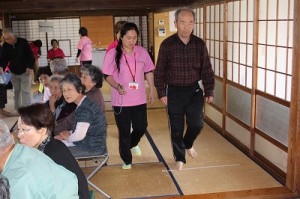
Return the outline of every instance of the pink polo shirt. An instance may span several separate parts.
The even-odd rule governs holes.
[[[83,36],[79,41],[77,47],[77,49],[81,50],[80,56],[78,57],[80,57],[80,61],[91,61],[92,59],[92,42],[87,36]]]
[[[147,72],[154,70],[154,65],[147,51],[143,47],[139,46],[135,46],[134,51],[131,55],[125,54],[128,64],[127,66],[125,58],[123,54],[120,60],[120,71],[119,73],[116,67],[115,58],[116,51],[115,48],[110,50],[106,55],[106,57],[104,61],[102,70],[104,74],[108,75],[113,76],[114,80],[125,87],[126,93],[125,95],[120,95],[115,88],[111,88],[111,100],[112,106],[134,106],[146,103],[146,96],[145,79],[144,77]],[[132,75],[135,76],[135,82],[139,83],[139,88],[136,90],[129,89],[129,83],[133,82],[133,78]],[[135,61],[136,63],[136,71],[135,68]],[[130,73],[129,66],[131,70]]]

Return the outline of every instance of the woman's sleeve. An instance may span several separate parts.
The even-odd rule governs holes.
[[[144,50],[144,56],[142,56],[146,59],[144,60],[145,64],[145,73],[149,72],[154,70],[155,68],[154,64],[148,52],[146,51],[148,50]]]
[[[111,49],[105,56],[105,58],[103,62],[103,66],[102,70],[103,74],[108,75],[113,75],[114,71],[116,70],[115,59],[115,51],[116,53],[115,49]]]
[[[90,123],[84,122],[78,122],[76,125],[75,131],[69,136],[68,141],[73,142],[79,141],[84,139],[87,133],[87,131],[90,125]]]
[[[52,54],[52,50],[50,49],[47,53],[47,59],[48,59],[52,60],[53,56]]]
[[[65,58],[65,55],[62,49],[60,49],[62,59],[63,58]]]

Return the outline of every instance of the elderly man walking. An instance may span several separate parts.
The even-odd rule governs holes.
[[[9,64],[10,73],[11,75],[10,80],[13,86],[14,90],[14,107],[16,110],[20,107],[29,105],[31,102],[31,74],[33,73],[33,69],[35,61],[33,53],[29,45],[27,40],[22,38],[16,37],[14,33],[11,28],[7,28],[2,31],[4,42],[3,46],[2,55],[0,59],[0,67],[3,70],[0,70],[0,74],[2,74],[5,67]]]

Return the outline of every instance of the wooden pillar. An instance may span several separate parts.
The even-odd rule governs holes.
[[[251,122],[250,127],[251,131],[250,148],[249,150],[251,155],[254,155],[255,147],[255,130],[256,110],[256,99],[257,79],[257,75],[258,55],[258,43],[259,25],[258,21],[259,15],[259,2],[260,1],[256,0],[254,1],[253,26],[253,51],[252,64],[253,62],[252,69],[252,80],[251,99]]]
[[[222,84],[223,82],[223,89],[222,87],[223,93],[223,103],[222,122],[222,126],[223,134],[226,134],[226,120],[227,102],[227,69],[228,51],[228,42],[227,44],[228,38],[228,22],[227,24],[228,16],[228,0],[225,0],[224,2],[223,21],[223,62],[223,79]]]
[[[3,16],[3,24],[4,26],[2,27],[7,28],[11,27],[11,23],[10,14],[6,13],[4,13]]]
[[[289,137],[288,160],[288,166],[287,173],[286,186],[293,191],[300,194],[300,79],[300,68],[299,70],[300,61],[300,11],[299,13],[300,7],[300,0],[294,0],[294,16],[293,49],[293,58],[292,81],[292,88],[290,108],[290,122]]]

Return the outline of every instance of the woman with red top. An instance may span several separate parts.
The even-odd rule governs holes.
[[[36,76],[39,66],[39,62],[38,59],[41,55],[41,53],[42,41],[40,40],[36,40],[30,43],[29,44],[30,47],[34,55],[35,61],[34,68],[33,72],[34,72],[32,75],[32,84],[35,84],[34,80],[36,80],[37,82],[38,78]]]
[[[48,62],[49,62],[54,59],[57,58],[65,58],[65,55],[63,51],[61,51],[63,50],[59,48],[59,44],[57,40],[56,39],[52,39],[51,41],[52,49],[49,50],[47,54],[47,58]]]

